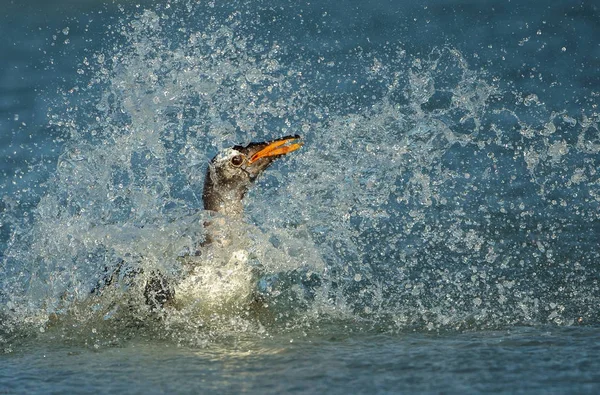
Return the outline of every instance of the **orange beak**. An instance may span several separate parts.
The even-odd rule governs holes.
[[[304,144],[299,141],[299,137],[291,137],[284,139],[275,141],[269,144],[264,148],[256,153],[249,159],[249,163],[251,164],[261,158],[268,157],[283,155],[294,151],[300,148]]]

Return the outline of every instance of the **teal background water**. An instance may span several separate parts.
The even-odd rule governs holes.
[[[302,392],[355,393],[388,392],[503,392],[596,393],[600,385],[599,368],[599,180],[600,10],[593,2],[405,1],[354,2],[126,2],[66,1],[21,3],[5,1],[0,19],[0,259],[0,392]],[[292,133],[301,133],[307,142],[300,152],[270,169],[246,199],[247,220],[258,246],[273,248],[296,260],[322,260],[327,270],[317,298],[296,303],[274,302],[270,313],[256,317],[219,315],[197,318],[185,311],[158,318],[145,314],[143,305],[113,312],[114,301],[90,301],[89,292],[108,266],[123,258],[148,257],[166,273],[177,265],[173,257],[191,245],[182,235],[202,235],[200,193],[206,163],[221,147]]]
[[[135,341],[124,348],[112,348],[97,353],[43,344],[30,345],[6,361],[11,363],[11,368],[2,368],[2,377],[8,391],[48,392],[58,389],[79,392],[140,392],[161,393],[169,391],[186,392],[263,392],[276,393],[287,392],[310,393],[327,391],[331,393],[366,392],[392,393],[403,392],[436,393],[445,392],[494,392],[529,393],[534,392],[571,393],[575,388],[578,392],[593,393],[597,387],[597,334],[587,328],[574,331],[560,329],[550,332],[521,328],[510,332],[490,332],[446,335],[412,334],[396,336],[354,333],[341,334],[336,330],[328,336],[265,339],[257,343],[245,340],[221,344],[199,349],[179,348],[159,342]],[[9,376],[16,368],[21,371],[13,377]]]

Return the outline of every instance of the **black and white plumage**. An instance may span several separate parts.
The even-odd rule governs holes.
[[[208,165],[202,194],[204,209],[218,214],[206,224],[206,238],[197,256],[187,256],[180,259],[185,275],[173,285],[162,275],[156,274],[147,282],[144,293],[147,303],[155,309],[169,303],[179,305],[193,303],[209,310],[235,305],[240,306],[251,303],[256,279],[252,268],[248,263],[247,240],[242,232],[243,200],[246,193],[258,176],[278,158],[301,147],[300,137],[296,135],[283,137],[272,141],[255,143],[225,149],[214,157]]]

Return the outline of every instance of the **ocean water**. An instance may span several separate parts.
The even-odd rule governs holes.
[[[4,0],[0,24],[0,371],[0,393],[223,392],[383,393],[390,392],[459,393],[487,392],[596,393],[600,388],[600,246],[600,176],[597,169],[600,158],[600,10],[594,2],[458,1],[313,1],[88,1],[20,2]],[[180,263],[177,257],[193,251],[204,238],[202,188],[207,163],[221,148],[300,133],[305,146],[270,167],[245,198],[245,222],[232,225],[267,273],[263,280],[280,279],[261,308],[199,310],[194,307],[151,311],[133,286],[121,286],[99,295],[90,291],[118,266],[146,274],[156,270],[176,278]]]

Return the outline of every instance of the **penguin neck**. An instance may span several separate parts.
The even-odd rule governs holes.
[[[243,216],[244,208],[242,200],[243,198],[243,194],[235,193],[232,191],[214,191],[208,196],[204,194],[204,209],[210,211],[218,213],[232,218],[241,219]]]
[[[203,199],[204,209],[218,213],[233,218],[242,219],[244,210],[243,199],[247,191],[247,187],[243,186],[228,184],[214,184],[211,177],[207,175],[204,186],[203,195]]]
[[[211,178],[207,175],[204,186],[203,195],[203,201],[204,209],[214,213],[219,213],[217,217],[205,222],[205,239],[201,246],[206,246],[213,244],[225,247],[231,244],[232,234],[232,227],[243,220],[244,212],[243,198],[248,188],[244,186],[232,185],[214,184]]]

